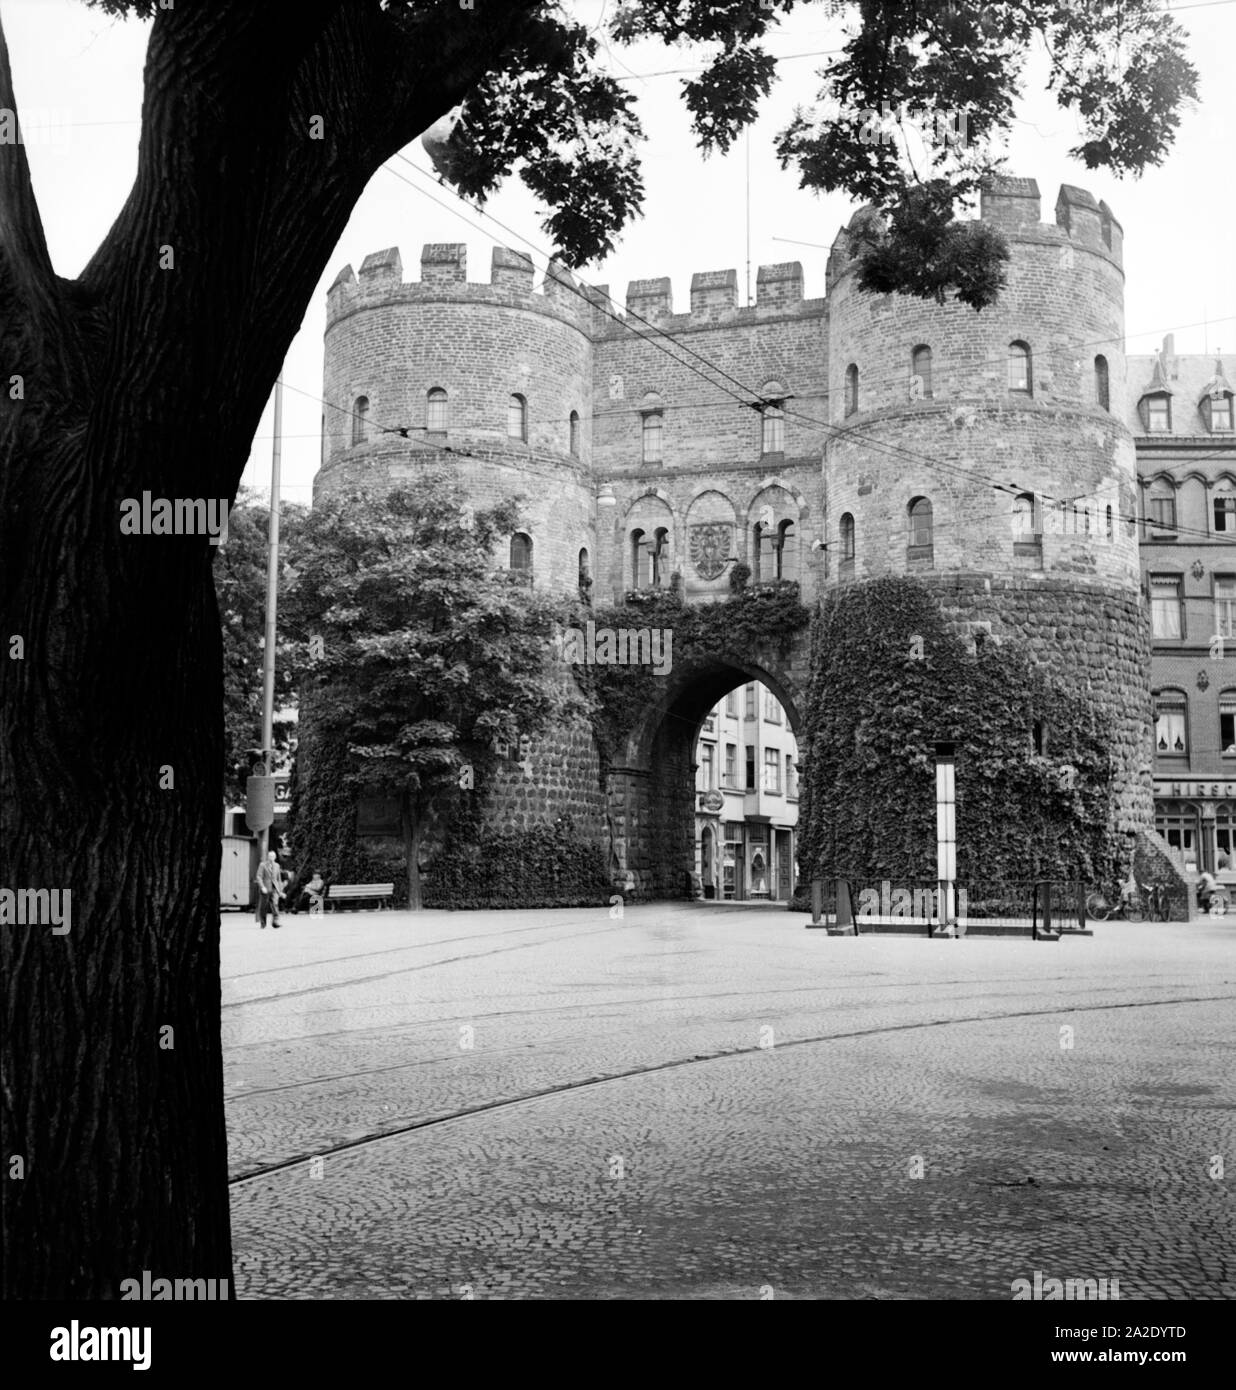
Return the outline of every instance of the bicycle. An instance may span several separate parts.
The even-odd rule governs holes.
[[[1103,921],[1116,919],[1139,920],[1140,905],[1135,894],[1126,894],[1123,885],[1117,885],[1114,895],[1109,897],[1100,890],[1093,891],[1086,896],[1086,914],[1089,919]]]

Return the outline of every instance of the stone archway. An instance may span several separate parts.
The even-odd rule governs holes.
[[[782,705],[802,756],[807,738],[803,715],[810,645],[805,633],[796,635],[781,654],[760,651],[747,655],[723,652],[679,662],[665,678],[663,694],[644,713],[609,766],[606,788],[616,890],[637,898],[678,899],[690,896],[690,876],[695,866],[695,750],[703,722],[710,710],[736,686],[755,679],[770,688]]]

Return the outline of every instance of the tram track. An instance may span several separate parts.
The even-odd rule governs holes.
[[[310,1160],[344,1154],[421,1131],[570,1094],[692,1066],[708,1064],[768,1051],[757,1044],[678,1058],[542,1088],[511,1097],[486,1101],[303,1153],[228,1179],[232,1188],[299,1167]],[[775,1045],[781,1051],[829,1043],[963,1025],[1059,1015],[1063,1013],[1095,1013],[1127,1009],[1169,1007],[1236,1000],[1236,994],[1199,995],[1188,995],[1165,999],[1144,999],[1094,1004],[1056,1004],[1047,1008],[1024,1009],[908,1022],[786,1040]],[[334,1079],[347,1080],[348,1073]]]

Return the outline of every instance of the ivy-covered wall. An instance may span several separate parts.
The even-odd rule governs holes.
[[[1071,690],[1033,662],[1019,643],[983,641],[975,652],[952,631],[931,591],[915,579],[887,578],[840,589],[824,599],[814,633],[806,718],[811,740],[801,761],[800,862],[803,877],[842,875],[907,880],[935,877],[935,742],[956,743],[956,822],[958,878],[975,885],[1041,877],[1109,881],[1132,852],[1129,838],[1113,812],[1114,716],[1085,694],[1084,673]]]

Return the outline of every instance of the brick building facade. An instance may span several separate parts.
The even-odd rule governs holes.
[[[1079,188],[1061,188],[1052,222],[1043,222],[1035,181],[1005,178],[983,191],[980,217],[1003,230],[1012,248],[1007,288],[990,310],[860,292],[849,246],[862,212],[837,237],[827,263],[825,297],[805,299],[799,262],[760,267],[754,304],[739,307],[734,270],[693,275],[688,312],[676,313],[668,279],[631,281],[624,311],[556,265],[537,288],[529,258],[495,248],[488,284],[468,281],[464,246],[426,245],[419,282],[404,282],[398,250],[380,252],[340,274],[328,294],[322,460],[315,487],[321,493],[408,475],[429,460],[450,463],[478,505],[516,492],[525,496],[525,531],[510,539],[509,563],[549,590],[572,596],[584,578],[594,603],[620,603],[629,590],[679,585],[691,604],[725,599],[733,566],[746,563],[754,581],[793,580],[810,606],[836,585],[908,573],[930,585],[949,620],[972,640],[1014,640],[1111,720],[1114,779],[1111,825],[1131,837],[1150,831],[1152,763],[1149,636],[1139,557],[1137,459],[1124,348],[1122,229],[1107,207]],[[701,860],[693,794],[697,736],[708,713],[733,687],[757,679],[773,690],[806,758],[811,734],[804,726],[807,639],[786,654],[724,651],[666,676],[664,692],[600,784],[585,729],[572,729],[538,762],[554,776],[492,807],[497,820],[554,815],[562,798],[610,853],[616,883],[639,893],[680,894]]]

